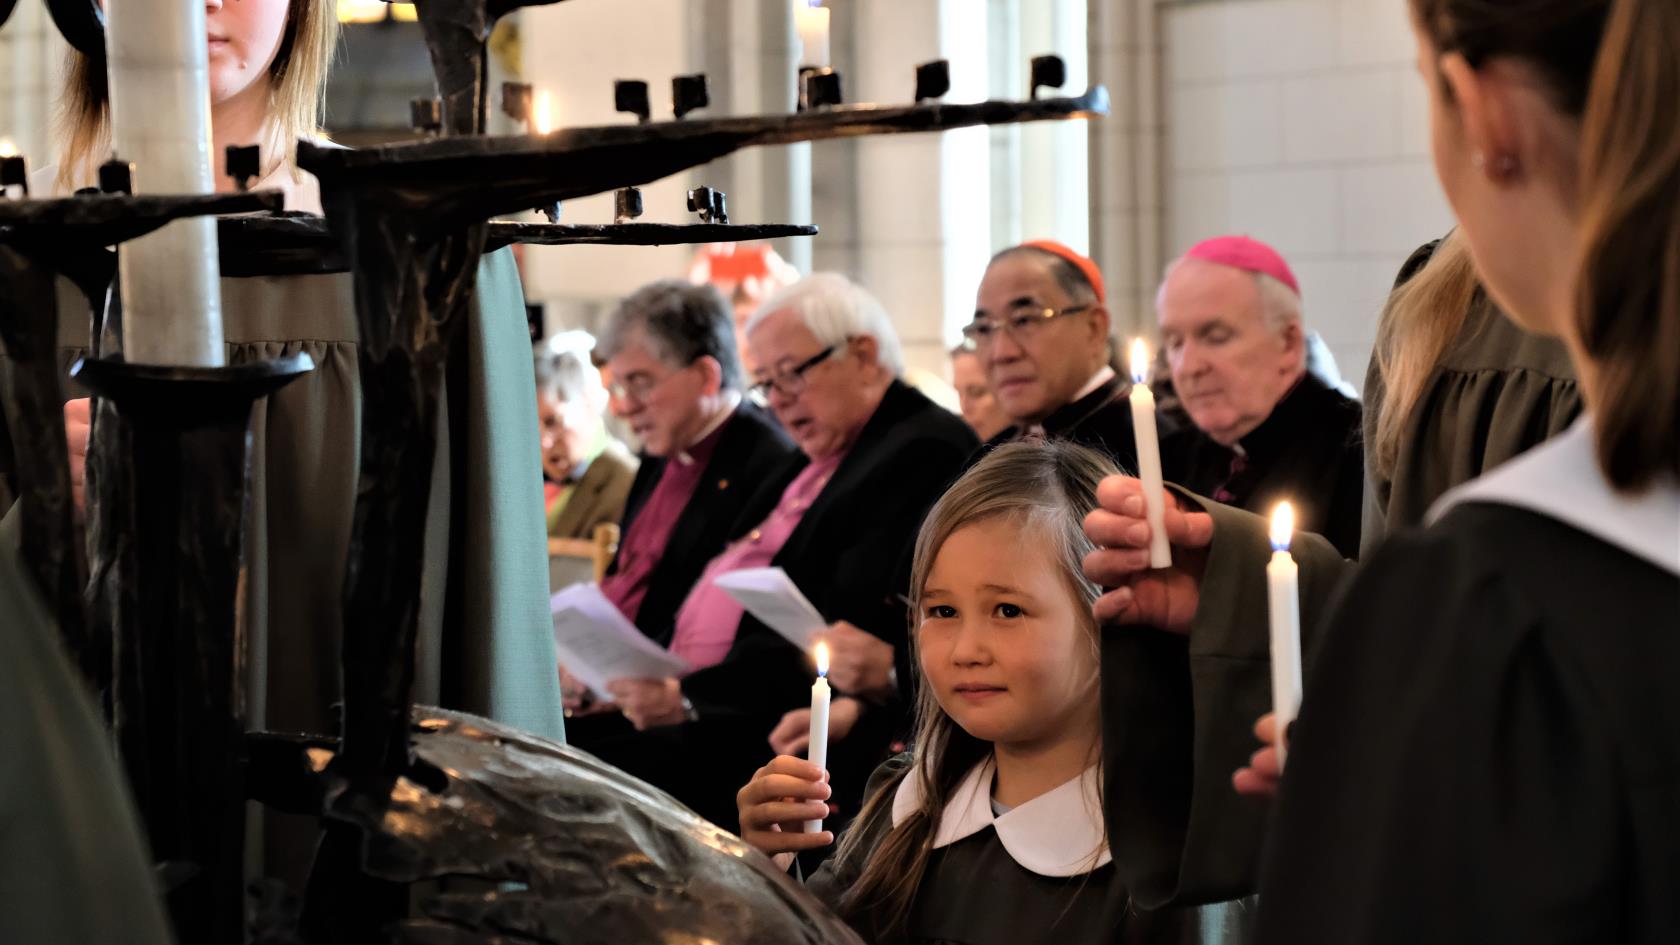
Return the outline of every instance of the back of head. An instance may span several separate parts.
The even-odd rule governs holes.
[[[1680,475],[1680,279],[1680,125],[1674,121],[1674,103],[1680,99],[1680,4],[1667,0],[1412,0],[1418,24],[1438,52],[1460,54],[1472,68],[1500,59],[1519,62],[1532,71],[1554,109],[1580,123],[1579,174],[1570,196],[1577,212],[1576,306],[1567,341],[1591,365],[1582,365],[1582,386],[1595,421],[1597,461],[1612,486],[1635,491],[1659,476]]]
[[[696,285],[679,279],[667,279],[648,284],[623,299],[608,316],[596,350],[599,361],[612,360],[627,344],[638,340],[650,347],[649,354],[674,367],[684,367],[703,357],[711,357],[720,365],[722,390],[741,391],[742,374],[736,346],[731,306],[712,285]]]
[[[960,528],[1002,518],[1019,523],[1024,540],[1046,541],[1061,564],[1071,593],[1081,599],[1086,616],[1101,590],[1084,577],[1081,561],[1094,547],[1083,531],[1083,519],[1097,507],[1096,489],[1104,477],[1118,472],[1111,460],[1093,450],[1061,440],[1010,443],[996,448],[967,471],[936,503],[925,518],[916,543],[910,590],[912,618],[921,612],[923,586],[942,545]],[[873,850],[861,849],[860,830],[847,833],[837,854],[843,862],[866,856],[861,875],[842,899],[840,913],[859,928],[874,928],[885,938],[902,929],[931,858],[934,833],[945,806],[966,774],[991,751],[991,745],[967,734],[943,712],[925,678],[918,685],[916,730],[913,739],[919,760],[901,776],[919,778],[923,807],[899,824]],[[896,781],[869,799],[856,820],[864,824],[891,811]],[[1092,617],[1086,622],[1095,663],[1098,643],[1096,621]]]
[[[906,369],[899,339],[887,313],[878,300],[865,289],[838,273],[820,271],[778,291],[765,301],[746,322],[743,332],[749,338],[757,326],[772,315],[788,311],[798,316],[820,345],[843,345],[850,338],[864,336],[875,338],[878,364],[892,377],[901,378]]]

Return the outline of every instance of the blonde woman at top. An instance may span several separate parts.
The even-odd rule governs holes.
[[[427,523],[416,700],[482,713],[546,736],[563,735],[549,619],[535,392],[522,293],[511,252],[503,250],[483,258],[467,329],[465,369],[451,376]],[[332,704],[339,698],[338,670],[344,578],[359,468],[361,398],[351,278],[349,274],[222,279],[227,363],[232,364],[306,351],[317,368],[255,408],[246,604],[252,644],[251,724],[284,731],[333,732]],[[330,0],[209,0],[205,11],[215,156],[227,145],[261,144],[264,158],[263,186],[285,190],[288,209],[320,212],[317,182],[294,165],[296,140],[320,137],[324,85],[339,29]],[[63,153],[55,176],[61,193],[87,184],[109,152],[108,92],[103,63],[71,51],[61,103]],[[65,407],[78,486],[87,442],[86,400]],[[61,354],[66,367],[87,351],[87,326],[66,317]],[[60,294],[60,312],[86,311],[68,285]],[[219,188],[234,187],[216,168]]]

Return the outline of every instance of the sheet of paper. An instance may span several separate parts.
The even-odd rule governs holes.
[[[652,641],[624,617],[593,582],[567,587],[550,597],[557,657],[567,670],[600,698],[610,698],[606,686],[612,680],[624,678],[660,678],[683,675],[691,669],[688,663]]]
[[[802,650],[811,649],[813,634],[826,629],[828,623],[780,567],[737,570],[720,576],[713,583],[724,590],[754,616]]]

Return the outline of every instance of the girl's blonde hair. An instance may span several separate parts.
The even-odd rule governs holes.
[[[1094,679],[1099,647],[1098,627],[1090,609],[1102,590],[1083,575],[1082,561],[1094,547],[1083,531],[1083,519],[1097,507],[1096,490],[1103,477],[1119,471],[1109,459],[1087,448],[1053,440],[1034,443],[1014,443],[998,447],[962,476],[931,509],[920,530],[915,549],[911,582],[912,623],[911,642],[913,653],[924,588],[938,551],[957,530],[985,521],[1005,518],[1050,546],[1071,594],[1076,598],[1089,644]],[[841,899],[840,912],[855,928],[872,930],[880,939],[892,938],[903,929],[932,856],[934,835],[947,803],[965,776],[992,751],[991,744],[969,735],[944,713],[924,676],[918,684],[914,745],[919,760],[870,797],[855,821],[860,825],[889,814],[896,789],[904,777],[918,777],[923,800],[921,809],[896,826],[872,849],[863,849],[862,830],[848,830],[836,855],[842,863],[864,856],[862,874]]]
[[[340,32],[335,3],[328,0],[292,0],[285,29],[269,73],[270,93],[267,139],[261,142],[265,169],[283,165],[295,169],[296,142],[301,138],[323,138],[324,90]],[[67,142],[58,162],[57,186],[65,193],[92,182],[97,165],[107,159],[110,151],[109,96],[106,59],[90,57],[72,48],[66,58],[66,85],[59,107],[60,140]],[[213,169],[213,176],[222,176],[220,166]],[[219,162],[222,156],[213,154],[212,160]]]
[[[1490,304],[1483,292],[1464,239],[1456,229],[1437,244],[1422,268],[1403,280],[1391,294],[1380,317],[1374,355],[1383,390],[1368,449],[1377,476],[1386,479],[1394,475],[1406,422],[1423,396],[1434,370],[1461,332],[1472,305]]]

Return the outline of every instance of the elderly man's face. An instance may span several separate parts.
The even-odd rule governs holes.
[[[604,374],[610,385],[609,410],[627,423],[648,454],[657,457],[669,457],[686,448],[704,426],[706,420],[702,408],[702,398],[717,392],[699,361],[684,367],[670,365],[654,356],[646,339],[639,331],[628,336],[621,347],[606,363]]]
[[[849,448],[878,405],[880,367],[876,363],[874,339],[865,337],[853,338],[836,346],[830,355],[796,373],[795,369],[821,354],[825,349],[796,313],[782,310],[765,317],[747,337],[755,366],[754,383],[776,379],[768,394],[770,406],[781,424],[808,458],[818,460],[833,456]]]
[[[538,391],[538,414],[543,467],[546,477],[555,482],[563,482],[571,478],[578,464],[585,459],[599,432],[601,418],[582,400],[570,401],[562,400],[550,391]]]
[[[1261,424],[1298,379],[1303,369],[1303,341],[1298,323],[1277,331],[1268,326],[1255,274],[1230,267],[1191,258],[1172,270],[1158,295],[1157,314],[1176,392],[1195,424],[1216,441],[1229,446]]]
[[[1018,425],[1038,422],[1071,402],[1104,360],[1108,323],[1106,312],[1097,304],[1083,309],[1058,284],[1049,261],[1034,254],[1017,254],[1000,259],[989,267],[978,290],[975,317],[1005,323],[1015,314],[1027,312],[1082,310],[1035,323],[1027,332],[996,331],[977,351],[998,406]]]

